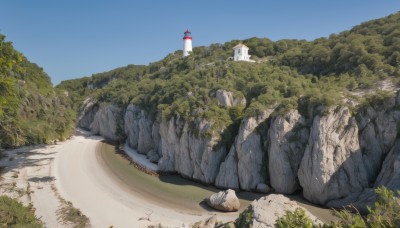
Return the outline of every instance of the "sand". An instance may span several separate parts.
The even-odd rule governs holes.
[[[0,187],[1,193],[9,195],[14,198],[18,198],[24,205],[32,204],[38,217],[45,223],[46,227],[65,227],[56,211],[69,201],[84,214],[90,218],[91,227],[146,227],[159,224],[169,227],[189,227],[193,223],[209,217],[216,214],[206,210],[197,212],[180,210],[170,203],[162,203],[157,200],[151,200],[148,195],[141,193],[139,188],[125,185],[106,165],[97,151],[101,144],[102,137],[91,135],[87,132],[79,131],[77,135],[66,141],[55,145],[46,145],[22,148],[3,152],[7,156],[0,161],[0,166],[4,167],[2,171],[2,179]],[[231,221],[237,219],[238,213],[226,214],[218,218],[224,221]],[[129,150],[129,155],[137,161],[143,160],[140,156]],[[155,169],[154,165],[145,161],[143,163],[148,169]]]
[[[19,148],[14,150],[9,150],[2,153],[5,157],[0,162],[2,169],[2,178],[0,188],[0,193],[17,199],[26,206],[32,204],[35,209],[35,214],[45,223],[47,227],[63,227],[58,220],[57,210],[63,206],[63,202],[58,196],[54,186],[54,160],[58,150],[68,143],[64,143],[59,145],[43,145]]]
[[[104,168],[102,162],[96,154],[99,145],[102,138],[97,136],[76,136],[59,151],[56,157],[54,166],[55,170],[56,185],[62,197],[72,202],[74,206],[78,208],[87,216],[88,216],[93,227],[145,227],[162,223],[163,226],[174,227],[186,227],[195,222],[211,216],[208,212],[193,214],[175,210],[167,205],[160,205],[147,200],[143,195],[129,189],[124,188],[123,184]],[[225,218],[233,220],[235,216]]]

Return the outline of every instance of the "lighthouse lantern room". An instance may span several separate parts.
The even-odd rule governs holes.
[[[192,41],[191,32],[187,29],[184,34],[183,40],[184,40],[183,57],[185,57],[189,55],[192,50]]]

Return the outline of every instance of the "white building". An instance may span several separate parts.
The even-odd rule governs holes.
[[[184,57],[185,57],[189,55],[192,50],[192,41],[191,32],[187,29],[184,34],[183,41],[184,39],[183,56]]]
[[[248,55],[248,52],[249,48],[245,45],[241,43],[232,48],[234,49],[234,61],[242,61],[255,62],[255,61],[250,59],[250,55]]]

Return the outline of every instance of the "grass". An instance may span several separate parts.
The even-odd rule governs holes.
[[[51,188],[61,204],[61,206],[57,211],[57,220],[63,224],[63,225],[82,228],[80,227],[90,227],[90,222],[89,218],[85,215],[78,209],[73,206],[72,202],[68,201],[67,201],[60,196],[54,184],[53,185],[52,183]]]
[[[34,215],[33,211],[19,203],[18,201],[7,196],[0,196],[0,227],[26,227],[39,228],[44,227],[43,222]]]

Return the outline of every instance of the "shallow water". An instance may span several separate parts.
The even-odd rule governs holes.
[[[126,159],[119,154],[115,152],[115,146],[102,142],[98,151],[100,157],[109,171],[118,177],[125,186],[127,188],[133,192],[138,193],[157,204],[164,205],[183,210],[189,210],[195,212],[214,211],[205,204],[203,200],[216,192],[221,190],[214,187],[208,186],[189,180],[185,179],[178,175],[161,175],[158,177],[146,174],[136,168]],[[246,192],[237,192],[237,195],[240,200],[241,206],[240,211],[244,210],[253,200],[264,196],[261,194]]]
[[[201,212],[218,212],[207,206],[202,200],[221,190],[211,186],[207,186],[184,178],[178,175],[162,175],[158,177],[147,174],[134,167],[129,161],[115,151],[115,146],[101,141],[99,150],[97,152],[100,160],[109,171],[119,178],[122,184],[134,194],[138,194],[142,195],[149,201],[161,206],[168,207],[194,214]],[[323,222],[338,221],[337,217],[333,215],[331,210],[314,205],[306,201],[300,194],[287,196],[311,212]],[[239,212],[241,212],[250,205],[253,200],[258,199],[265,195],[256,193],[242,191],[236,193],[240,201],[241,206]]]

